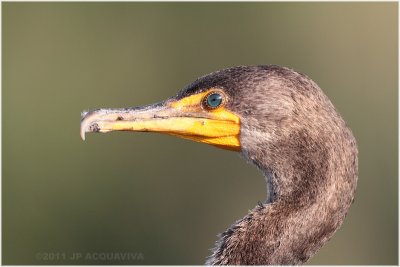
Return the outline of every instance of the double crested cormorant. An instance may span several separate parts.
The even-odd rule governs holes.
[[[81,136],[84,140],[86,132],[137,131],[159,132],[213,145],[222,148],[240,152],[243,157],[258,167],[265,176],[268,190],[267,199],[264,203],[260,203],[243,218],[237,221],[222,234],[206,263],[211,265],[296,264],[304,263],[329,240],[342,223],[353,200],[357,182],[358,165],[356,140],[344,121],[327,97],[315,83],[306,76],[287,68],[271,65],[264,66],[242,66],[221,70],[199,78],[176,95],[160,103],[141,107],[117,109],[100,109],[82,113]]]

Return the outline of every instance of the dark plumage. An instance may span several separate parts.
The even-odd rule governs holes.
[[[179,93],[178,98],[209,88],[223,88],[232,100],[228,103],[228,108],[238,114],[241,120],[241,141],[242,155],[262,171],[267,181],[269,194],[264,208],[257,206],[244,218],[238,221],[222,234],[220,239],[217,243],[212,256],[207,260],[207,264],[299,264],[308,260],[333,234],[341,224],[353,200],[356,186],[358,170],[357,149],[356,142],[349,128],[329,100],[315,83],[307,77],[292,70],[276,66],[244,66],[219,71],[200,78]]]
[[[240,117],[240,148],[242,156],[261,170],[265,177],[268,187],[267,201],[258,205],[246,216],[235,223],[222,234],[207,262],[212,265],[227,264],[231,265],[244,264],[300,264],[308,260],[325,243],[329,240],[342,223],[353,200],[357,182],[358,168],[357,149],[356,142],[349,128],[326,96],[311,79],[290,69],[277,66],[242,66],[223,70],[201,77],[185,88],[175,97],[167,101],[175,101],[214,88],[221,89],[227,95],[226,108]]]

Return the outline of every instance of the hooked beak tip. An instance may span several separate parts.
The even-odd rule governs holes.
[[[85,141],[85,130],[81,129],[80,134],[81,139],[84,141]]]
[[[80,132],[80,136],[83,141],[85,141],[85,133],[87,132],[87,128],[88,124],[86,120],[86,115],[90,112],[86,111],[83,111],[81,114],[81,119]]]
[[[85,141],[85,134],[89,132],[107,132],[106,130],[102,130],[100,126],[95,113],[94,112],[90,112],[84,111],[82,114],[82,116],[80,128],[80,136],[83,141]]]

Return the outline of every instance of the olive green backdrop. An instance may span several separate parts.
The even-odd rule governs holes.
[[[309,263],[318,264],[397,264],[398,257],[397,104],[398,96],[397,3],[2,3],[2,248],[3,264],[203,264],[219,233],[265,198],[266,190],[262,175],[252,166],[244,162],[236,153],[164,135],[137,133],[88,134],[85,143],[79,137],[80,114],[83,110],[104,107],[126,107],[156,102],[172,95],[199,76],[223,68],[237,65],[276,64],[291,67],[308,75],[320,85],[347,121],[358,140],[360,173],[356,199],[343,226]],[[105,259],[97,253],[127,254],[130,259]]]

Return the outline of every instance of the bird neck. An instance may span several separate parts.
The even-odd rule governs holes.
[[[357,176],[357,152],[354,139],[350,132],[337,134],[333,133],[329,136],[313,138],[308,131],[299,131],[271,145],[267,145],[267,151],[245,156],[259,168],[265,175],[269,192],[266,203],[261,203],[242,219],[238,221],[222,234],[211,257],[207,263],[212,264],[246,265],[283,264],[287,265],[300,264],[308,260],[333,234],[340,227],[353,199]]]

